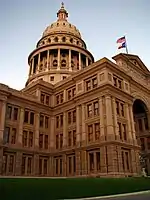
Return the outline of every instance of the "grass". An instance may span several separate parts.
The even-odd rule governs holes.
[[[108,195],[114,194],[134,192],[146,190],[150,190],[150,178],[76,178],[60,179],[28,178],[0,178],[0,199],[10,200],[31,200],[29,199],[36,200],[47,200],[60,199],[90,197]]]

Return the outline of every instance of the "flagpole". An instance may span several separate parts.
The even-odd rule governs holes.
[[[126,53],[128,54],[127,42],[126,37],[125,35],[124,35],[126,43]]]

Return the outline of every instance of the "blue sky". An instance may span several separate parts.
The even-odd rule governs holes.
[[[129,53],[134,54],[138,54],[145,64],[150,70],[150,59],[149,55],[150,49],[150,25],[149,21],[150,17],[150,0],[81,0],[64,0],[65,7],[69,13],[69,21],[76,26],[80,31],[84,40],[87,44],[88,50],[92,52],[96,61],[104,56],[110,58],[121,51],[117,51],[116,40],[121,36],[126,35],[127,39]],[[47,26],[56,20],[56,13],[60,7],[61,1],[59,0],[0,0],[0,46],[1,44],[0,53],[0,82],[8,85],[13,88],[19,89],[23,88],[27,79],[29,70],[27,62],[28,55],[35,47],[43,32]]]

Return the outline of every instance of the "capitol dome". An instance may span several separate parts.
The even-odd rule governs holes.
[[[29,76],[26,85],[30,84],[35,81],[41,79],[52,84],[55,84],[60,81],[65,79],[80,70],[81,70],[94,62],[94,58],[91,53],[87,49],[86,44],[82,38],[80,33],[78,29],[73,25],[67,21],[68,13],[64,7],[64,4],[62,3],[61,7],[57,13],[57,21],[48,26],[43,33],[41,39],[37,42],[36,49],[30,54],[28,58],[28,62],[30,67]]]
[[[53,23],[49,26],[46,29],[43,33],[43,37],[44,37],[51,34],[58,33],[64,33],[71,34],[80,38],[81,38],[81,35],[79,31],[76,27],[76,26],[73,25],[67,21],[68,15],[67,11],[64,8],[64,4],[62,3],[61,7],[57,14],[57,18],[58,17],[57,21]]]

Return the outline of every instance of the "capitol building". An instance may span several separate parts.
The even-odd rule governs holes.
[[[63,3],[57,13],[57,20],[46,28],[43,33],[41,39],[37,42],[36,47],[30,54],[28,58],[29,74],[25,86],[22,90],[15,90],[1,83],[0,86],[0,176],[18,176],[75,177],[83,176],[104,177],[116,177],[139,176],[141,172],[141,164],[150,176],[150,72],[138,56],[134,55],[121,53],[113,57],[114,62],[104,57],[96,62],[93,55],[88,50],[86,44],[77,28],[68,21],[68,13]],[[139,155],[141,155],[143,162],[140,162]]]

